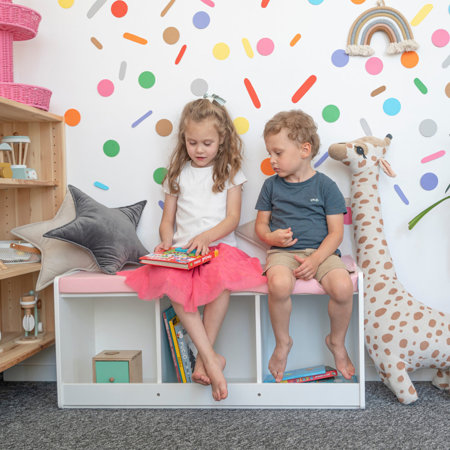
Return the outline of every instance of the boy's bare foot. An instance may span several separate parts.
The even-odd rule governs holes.
[[[204,367],[206,370],[206,374],[210,381],[212,389],[212,395],[215,400],[218,401],[225,399],[228,395],[227,387],[227,383],[224,376],[222,371],[224,366],[225,359],[222,355],[216,354],[215,361],[209,363],[204,363]]]
[[[331,341],[330,335],[327,335],[326,339],[326,343],[329,349],[333,355],[335,360],[336,368],[344,377],[346,379],[350,379],[355,373],[355,369],[349,357],[344,345],[334,345]]]
[[[282,380],[286,366],[289,353],[293,344],[293,341],[291,337],[289,337],[289,342],[286,344],[277,344],[269,361],[269,365],[268,366],[269,370],[277,382],[279,382]]]
[[[211,384],[211,381],[206,372],[203,361],[198,353],[195,366],[194,371],[192,375],[192,381],[206,386]],[[223,372],[226,364],[225,358],[222,355],[218,354],[217,355]]]

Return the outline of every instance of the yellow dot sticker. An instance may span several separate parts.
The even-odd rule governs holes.
[[[58,4],[63,8],[67,9],[73,6],[74,2],[74,0],[58,0]]]
[[[249,122],[246,118],[242,117],[237,117],[233,122],[237,132],[240,135],[245,134],[249,129]]]
[[[228,45],[224,43],[218,43],[214,46],[213,51],[213,55],[216,59],[220,60],[224,60],[228,57],[230,53],[230,49]]]

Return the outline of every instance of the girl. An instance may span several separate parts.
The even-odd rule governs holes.
[[[141,299],[155,299],[166,295],[170,298],[175,311],[197,348],[198,355],[192,378],[195,382],[205,385],[211,384],[213,398],[217,401],[227,398],[227,384],[223,374],[225,358],[214,351],[213,346],[228,308],[230,291],[248,289],[265,283],[259,259],[250,257],[235,247],[236,243],[234,233],[240,219],[242,185],[247,180],[241,170],[242,158],[242,144],[221,98],[213,96],[188,103],[183,110],[180,121],[177,144],[172,154],[163,187],[165,192],[165,202],[159,231],[161,240],[154,251],[166,250],[173,246],[187,248],[188,252],[195,251],[197,255],[205,254],[212,249],[218,249],[218,256],[208,263],[188,271],[147,265],[133,271],[121,272],[126,278],[126,283],[136,291]],[[204,304],[203,321],[197,307]]]

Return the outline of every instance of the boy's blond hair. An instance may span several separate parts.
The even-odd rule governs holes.
[[[320,139],[317,133],[317,126],[311,116],[300,110],[291,110],[277,113],[274,117],[267,122],[264,129],[264,139],[271,135],[278,134],[283,128],[287,130],[289,139],[298,143],[301,144],[306,142],[311,144],[311,157],[313,158],[317,155],[320,145]]]

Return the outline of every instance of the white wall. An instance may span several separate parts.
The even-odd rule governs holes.
[[[198,0],[175,2],[164,17],[160,15],[169,0],[144,1],[127,0],[128,12],[123,18],[114,17],[111,11],[112,0],[108,0],[92,18],[87,17],[88,10],[96,2],[75,0],[69,9],[70,1],[20,0],[22,4],[37,10],[43,16],[38,35],[33,41],[14,43],[15,81],[47,87],[53,91],[50,110],[61,115],[73,107],[81,113],[80,125],[67,128],[67,159],[68,181],[106,205],[113,207],[148,199],[138,233],[146,247],[151,248],[158,242],[157,230],[161,214],[159,203],[163,198],[160,187],[153,179],[153,172],[166,164],[175,140],[176,125],[182,106],[194,98],[190,84],[197,79],[206,80],[210,91],[225,98],[232,118],[245,117],[250,123],[250,130],[242,135],[245,145],[245,170],[249,179],[245,187],[242,224],[255,218],[254,204],[265,176],[259,168],[266,155],[261,133],[264,123],[278,110],[301,108],[310,113],[318,123],[322,146],[317,161],[331,143],[352,139],[365,135],[359,120],[364,117],[376,137],[391,133],[394,138],[387,158],[398,175],[395,179],[380,176],[380,188],[386,235],[399,278],[410,292],[427,305],[449,312],[450,241],[449,237],[450,201],[443,202],[409,231],[407,223],[422,210],[443,197],[449,181],[449,99],[445,92],[449,68],[444,62],[449,55],[450,44],[440,48],[432,43],[432,33],[439,29],[449,29],[449,2],[433,2],[434,8],[419,25],[411,27],[419,45],[419,63],[413,68],[403,67],[400,55],[386,55],[387,37],[377,32],[371,42],[376,55],[383,62],[383,71],[372,76],[365,69],[367,58],[352,56],[345,67],[336,67],[330,59],[334,51],[345,48],[348,31],[358,15],[375,5],[375,0],[356,5],[350,0],[327,0],[316,6],[308,0],[272,1],[263,9],[259,0],[216,0],[213,8]],[[345,196],[349,196],[349,174],[343,165],[328,159],[318,168],[336,180]],[[422,0],[392,1],[387,5],[398,9],[410,23],[424,5]],[[303,82],[311,75],[317,76],[317,82],[296,105],[290,99]],[[169,137],[160,137],[155,130],[155,124],[162,118],[171,120],[175,128]],[[401,102],[401,111],[394,117],[383,112],[383,102],[392,96]],[[420,186],[420,179],[426,171],[437,175],[439,182],[435,189],[427,191]],[[156,74],[156,84],[150,89],[143,89],[136,80],[144,70]],[[261,56],[255,46],[261,38],[270,38],[276,47],[271,55]],[[261,109],[254,108],[244,85],[244,78],[250,79],[261,101]],[[96,86],[102,79],[111,79],[116,89],[110,97],[101,97]],[[322,117],[322,110],[331,103],[340,109],[340,118],[329,124]],[[180,40],[172,46],[163,41],[163,31],[171,25],[180,31]],[[115,157],[105,156],[102,143],[113,138],[120,144],[120,153]],[[193,15],[204,10],[211,17],[209,26],[201,30],[193,25]],[[437,132],[431,137],[423,137],[418,126],[426,118],[437,124]],[[212,50],[219,41],[230,47],[230,56],[224,60],[215,59]],[[148,39],[147,45],[139,45],[123,38],[125,31]],[[446,155],[424,165],[421,158],[444,149]],[[422,94],[412,82],[417,77],[428,87],[428,94]],[[394,184],[400,185],[410,204],[404,204],[394,190]],[[154,112],[136,128],[130,125],[150,109]],[[247,38],[254,52],[253,59],[247,56],[242,43]],[[174,61],[183,43],[187,49],[178,66]],[[127,64],[126,76],[119,80],[119,67],[124,60]],[[383,84],[387,90],[374,98],[370,93]],[[96,180],[110,187],[106,192],[93,186]],[[101,51],[90,42],[93,36],[104,45]],[[302,38],[291,47],[290,41],[299,32]]]

